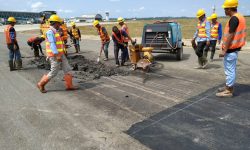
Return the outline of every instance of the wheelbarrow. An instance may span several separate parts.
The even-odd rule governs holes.
[[[151,47],[143,47],[142,45],[138,44],[134,45],[130,45],[129,47],[130,53],[130,58],[132,66],[131,67],[132,70],[141,69],[145,72],[148,72],[150,69],[151,63],[152,65],[153,59],[152,50],[155,48]]]

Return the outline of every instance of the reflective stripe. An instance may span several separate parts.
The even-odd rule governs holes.
[[[219,34],[218,35],[219,24],[217,21],[215,25],[212,24],[211,27],[211,38],[218,38]]]
[[[103,27],[100,27],[100,29],[98,29],[98,32],[103,43],[104,42],[110,41],[110,36],[109,38],[108,32],[106,35],[103,31]]]
[[[78,28],[71,28],[71,30],[72,34],[75,39],[79,39],[80,35],[79,37],[78,30]]]
[[[198,37],[203,38],[207,38],[206,31],[206,21],[205,19],[202,23],[198,22],[197,26],[198,32]]]
[[[241,30],[241,31],[235,33],[235,35],[244,34],[242,33],[247,33],[247,32],[246,28],[245,30]],[[228,34],[224,34],[225,37],[228,37],[229,36],[229,32]]]

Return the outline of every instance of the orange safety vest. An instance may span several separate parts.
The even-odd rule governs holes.
[[[207,38],[206,31],[206,18],[202,23],[198,22],[197,26],[198,32],[198,37],[201,38]]]
[[[7,25],[7,26],[4,31],[5,32],[6,42],[7,44],[11,44],[12,42],[10,35],[10,29],[14,27],[10,25]],[[16,31],[15,33],[15,42],[16,40]]]
[[[232,15],[237,17],[239,21],[239,24],[237,28],[232,41],[229,46],[229,49],[235,49],[240,48],[244,46],[246,42],[246,35],[247,31],[246,26],[246,21],[245,19],[241,14],[237,13],[234,15]],[[229,21],[228,21],[225,27],[224,32],[224,36],[223,41],[222,48],[225,48],[225,45],[227,41],[228,37],[230,33],[229,32]]]
[[[62,24],[60,28],[62,29],[63,33],[62,40],[64,41],[68,39],[68,30],[66,24]]]
[[[78,30],[79,30],[76,26],[75,28],[71,28],[71,32],[73,36],[75,39],[79,39],[80,37],[79,33],[78,35]]]
[[[46,36],[47,31],[50,29],[50,24],[47,22],[40,25],[40,30],[41,30],[43,35]]]
[[[33,43],[34,42],[34,44],[38,45],[42,43],[38,40],[39,41],[35,41],[37,38],[38,37],[32,37],[30,38],[29,38],[27,42]]]
[[[112,34],[119,43],[124,43],[124,35],[123,37],[122,33],[120,29],[121,38],[118,38],[117,36],[113,31]]]
[[[214,24],[211,24],[211,38],[216,38],[217,39],[219,35],[218,32],[219,27],[219,23],[217,21],[216,24],[212,25]]]
[[[126,30],[124,31],[128,34],[126,35],[129,35],[129,30],[126,24],[124,23],[122,26],[122,30]],[[124,42],[129,42],[129,38],[127,37],[125,37],[124,40]]]
[[[100,35],[101,40],[103,43],[106,42],[110,41],[110,36],[109,38],[108,32],[106,35],[103,31],[103,28],[105,27],[100,27],[98,30],[97,28],[98,32],[99,36]]]
[[[49,29],[50,31],[51,29],[54,34],[56,41],[56,45],[58,53],[59,56],[64,54],[64,43],[61,38],[59,32],[58,33],[55,29],[51,28]],[[46,52],[48,57],[54,57],[53,51],[51,50],[50,43],[47,38],[46,36]]]

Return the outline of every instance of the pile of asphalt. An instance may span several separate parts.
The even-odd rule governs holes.
[[[108,66],[104,64],[99,62],[99,63],[93,60],[86,59],[84,56],[80,55],[76,55],[72,56],[68,56],[68,60],[70,65],[72,68],[73,72],[73,76],[78,79],[86,81],[89,80],[93,80],[101,78],[103,76],[114,76],[116,75],[125,76],[129,74],[129,71],[127,71],[123,69],[118,68],[114,66]],[[35,60],[31,60],[27,63],[31,65],[35,65],[40,69],[50,70],[50,65],[48,61],[46,61],[46,57],[40,57],[39,59]]]

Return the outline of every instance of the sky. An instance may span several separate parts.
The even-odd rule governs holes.
[[[225,0],[6,0],[0,0],[0,10],[15,11],[27,11],[38,12],[46,10],[53,10],[57,11],[60,16],[66,18],[85,15],[91,15],[99,13],[104,16],[106,11],[110,12],[110,17],[113,18],[122,17],[129,18],[156,17],[179,17],[183,16],[190,17],[195,17],[196,13],[198,9],[203,8],[209,16],[212,12],[212,8],[215,4],[216,8],[216,13],[220,16],[225,16],[224,11],[221,6]],[[239,4],[238,11],[245,15],[250,15],[250,0],[239,0]]]

